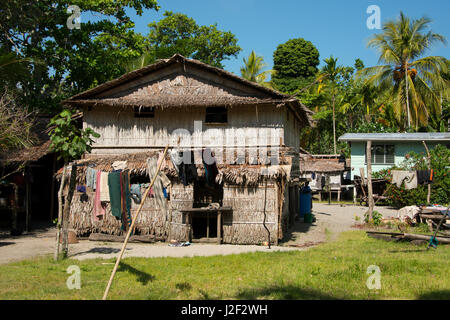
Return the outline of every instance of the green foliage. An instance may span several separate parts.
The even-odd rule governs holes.
[[[431,203],[441,204],[444,205],[449,203],[450,195],[450,150],[444,146],[439,145],[434,148],[430,149],[431,167],[434,173],[433,178],[433,182],[431,185]],[[406,190],[404,186],[398,187],[395,185],[391,185],[386,193],[386,195],[390,198],[388,203],[396,207],[401,207],[411,205],[415,205],[426,204],[428,187],[420,184],[416,189]],[[410,152],[407,158],[403,163],[399,165],[399,168],[405,170],[427,170],[427,164],[426,155],[423,153]]]
[[[262,85],[270,86],[270,82],[265,82],[268,74],[274,73],[271,71],[273,70],[265,71],[262,70],[267,66],[264,62],[264,58],[262,56],[258,56],[252,49],[252,51],[247,59],[245,57],[243,60],[244,64],[240,71],[243,78],[253,82],[256,82]]]
[[[283,92],[291,92],[296,90],[304,84],[306,79],[312,79],[318,71],[319,59],[319,53],[316,47],[311,42],[301,38],[292,39],[283,44],[279,45],[274,53],[273,57],[275,74],[273,77],[273,81],[277,89]]]
[[[383,25],[383,32],[375,35],[369,40],[368,45],[378,50],[380,57],[379,61],[385,64],[367,68],[360,71],[360,75],[365,79],[368,84],[378,87],[389,95],[392,106],[396,116],[401,125],[401,129],[412,128],[417,131],[421,127],[430,123],[435,125],[435,129],[439,129],[441,123],[437,121],[441,113],[441,98],[448,98],[450,93],[450,83],[445,75],[448,71],[448,60],[440,56],[424,56],[427,51],[431,49],[434,44],[446,42],[445,37],[428,30],[431,20],[425,17],[418,19],[410,19],[401,12],[399,19],[388,21]]]
[[[369,221],[370,217],[369,218],[369,214],[367,211],[364,215],[364,219],[365,223],[371,223],[376,226],[378,226],[381,224],[382,220],[383,217],[381,213],[375,210],[372,213],[372,221]]]
[[[47,111],[59,110],[61,100],[77,92],[87,89],[121,75],[124,71],[122,62],[138,56],[144,51],[144,37],[133,30],[134,26],[127,9],[134,9],[138,15],[142,14],[144,9],[158,9],[156,0],[44,0],[37,1],[19,0],[3,1],[0,13],[0,44],[5,51],[18,53],[18,59],[31,59],[42,62],[29,69],[26,75],[17,81],[17,86],[22,92],[21,104]],[[69,5],[78,5],[82,12],[89,12],[97,17],[94,21],[82,21],[80,29],[69,29],[66,25],[70,14],[66,12]]]
[[[97,138],[101,136],[90,128],[80,129],[73,119],[73,111],[66,109],[49,121],[49,126],[51,129],[49,134],[51,142],[51,149],[57,153],[59,159],[62,158],[67,164],[71,159],[75,159],[80,157],[87,152],[91,152],[91,146],[94,141],[91,138],[91,136]]]
[[[34,123],[34,114],[28,112],[23,108],[17,104],[15,97],[6,91],[0,98],[0,154],[11,150],[29,147],[35,142],[36,138],[31,131],[31,129]]]
[[[147,52],[154,60],[159,59],[168,58],[177,53],[187,57],[196,59],[213,66],[223,68],[222,61],[236,56],[242,50],[237,44],[237,40],[234,34],[216,29],[218,25],[203,26],[199,26],[194,19],[189,17],[184,14],[167,11],[163,14],[165,18],[157,22],[149,24],[150,32],[146,39],[147,45]]]

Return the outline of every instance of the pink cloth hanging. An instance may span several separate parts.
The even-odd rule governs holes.
[[[96,189],[94,203],[94,221],[98,221],[102,220],[105,214],[105,209],[102,205],[100,198],[101,190],[101,175],[102,171],[98,170],[96,176]]]

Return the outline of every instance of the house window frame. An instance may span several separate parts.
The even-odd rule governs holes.
[[[373,146],[372,144],[371,156],[372,154],[371,160],[371,164],[374,165],[395,165],[395,144],[374,144]],[[377,147],[383,147],[383,162],[375,162],[375,158],[376,156],[375,151]],[[392,147],[393,151],[392,155],[393,159],[393,161],[388,163],[386,159],[388,155],[387,150],[388,147]],[[367,165],[367,148],[365,148],[365,165]],[[378,157],[380,156],[379,154]]]
[[[138,106],[134,106],[133,110],[134,112],[134,118],[154,118],[155,116],[155,107],[148,107]]]
[[[208,125],[227,125],[228,123],[228,108],[226,107],[215,106],[213,107],[206,107],[205,112],[205,124]],[[209,121],[213,119],[208,120],[208,116],[213,116],[220,118],[220,116],[224,116],[224,120],[216,119],[213,120],[215,121]],[[216,111],[216,113],[211,112],[212,110]],[[217,112],[219,110],[222,112]]]

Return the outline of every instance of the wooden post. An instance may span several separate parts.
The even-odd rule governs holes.
[[[207,212],[207,230],[206,237],[209,238],[209,226],[210,228],[209,223],[210,225],[209,221],[210,223],[209,218],[209,212]]]
[[[55,198],[55,177],[54,177],[56,170],[56,153],[54,156],[53,163],[52,176],[51,191],[51,195],[50,202],[51,200],[50,207],[50,221],[54,220],[53,219],[55,206],[54,204]]]
[[[69,223],[71,204],[75,188],[76,182],[76,178],[77,166],[73,164],[71,166],[71,172],[68,193],[64,205],[63,215],[62,228],[62,236],[63,234],[62,242],[62,253],[63,259],[67,258],[68,254],[68,233]]]
[[[12,214],[11,231],[11,235],[16,235],[18,232],[18,223],[17,219],[18,213],[18,202],[19,196],[18,189],[19,189],[17,184],[12,184],[14,189],[14,198],[12,208]]]
[[[128,231],[123,244],[121,250],[117,259],[111,275],[103,296],[101,300],[106,300],[108,294],[113,280],[121,259],[125,250],[127,244],[132,231],[144,204],[149,192],[157,178],[162,164],[168,149],[168,144],[165,148],[163,156],[151,181],[149,186],[145,192],[142,199],[137,211],[135,215],[132,219],[132,223]]]
[[[330,182],[331,180],[329,175],[327,175],[327,186],[329,195],[328,200],[328,204],[331,205],[331,187]]]
[[[426,150],[427,156],[427,164],[428,170],[431,170],[431,156],[429,150],[425,141],[422,141],[423,144]],[[428,184],[427,200],[427,204],[430,204],[431,200],[431,184]]]
[[[366,153],[367,155],[367,175],[368,195],[368,199],[369,211],[368,209],[369,222],[373,221],[373,217],[374,201],[373,196],[372,179],[371,154],[372,144],[370,140],[367,143]]]
[[[222,211],[218,210],[217,215],[217,243],[220,244],[221,244],[221,212]]]
[[[58,217],[57,224],[56,243],[54,255],[54,259],[56,262],[59,258],[60,241],[62,216],[63,206],[62,198],[65,181],[66,170],[66,166],[64,166],[60,184],[60,187],[58,193]]]
[[[27,232],[29,231],[30,221],[30,205],[29,201],[30,195],[30,188],[29,183],[30,182],[26,181],[25,188],[26,189],[25,192],[25,232]]]

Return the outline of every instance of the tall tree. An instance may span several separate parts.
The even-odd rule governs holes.
[[[166,11],[162,20],[149,24],[150,32],[146,39],[147,45],[147,54],[155,60],[158,59],[168,58],[176,53],[182,54],[184,56],[196,59],[208,64],[218,67],[223,68],[222,62],[232,57],[236,57],[241,50],[237,44],[237,40],[234,34],[229,31],[222,31],[217,29],[217,25],[199,26],[194,19],[189,17],[184,14]]]
[[[0,13],[0,44],[7,52],[15,52],[19,59],[27,57],[43,63],[29,69],[29,76],[19,80],[24,105],[49,111],[60,108],[60,100],[75,93],[89,88],[118,76],[124,72],[121,62],[142,54],[144,46],[144,37],[133,30],[135,25],[128,14],[130,8],[135,10],[138,15],[142,15],[144,9],[158,9],[156,0],[120,0],[112,1],[76,0],[10,0],[2,2]],[[99,17],[92,21],[81,21],[80,29],[67,27],[71,14],[67,10],[70,5],[76,5],[81,9],[82,19],[85,12],[89,12]]]
[[[273,83],[277,89],[283,92],[293,92],[299,88],[307,85],[314,77],[318,71],[319,59],[319,53],[316,47],[311,42],[301,38],[296,38],[279,45],[275,51],[273,57],[274,64],[273,68],[275,72],[273,79]]]
[[[336,112],[335,107],[336,101],[336,97],[338,93],[338,84],[339,76],[345,72],[345,68],[337,65],[338,59],[331,56],[323,61],[327,64],[325,64],[318,76],[319,79],[322,79],[320,84],[318,90],[319,91],[323,90],[324,88],[328,90],[330,97],[331,101],[333,129],[333,138],[334,154],[338,153],[337,152],[336,133]]]
[[[427,124],[430,114],[441,114],[440,96],[449,97],[449,82],[441,75],[448,70],[447,58],[439,56],[425,56],[426,52],[437,42],[446,43],[445,37],[428,29],[431,20],[424,17],[416,20],[408,18],[401,11],[399,19],[386,22],[383,26],[383,32],[372,37],[367,44],[380,52],[379,62],[384,64],[361,70],[360,74],[366,78],[367,82],[390,92],[392,99],[392,104],[399,119],[404,113],[406,121],[405,127],[413,127],[417,130],[421,124]]]
[[[263,71],[263,69],[267,66],[264,62],[263,57],[258,55],[252,50],[252,51],[248,57],[243,59],[244,65],[240,68],[241,74],[244,79],[264,85],[268,85],[266,81],[268,75],[271,74],[271,70]]]

